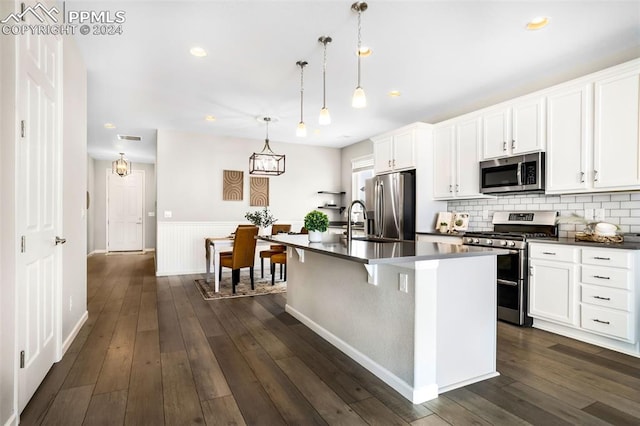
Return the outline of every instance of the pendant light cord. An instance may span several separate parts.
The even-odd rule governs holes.
[[[307,64],[301,64],[300,66],[301,70],[300,87],[300,122],[303,122],[303,103],[304,81],[303,76],[304,70],[304,66]]]
[[[327,53],[327,40],[322,43],[324,44],[323,65],[323,109],[326,109],[326,73]]]
[[[357,87],[360,87],[361,77],[361,13],[362,13],[360,9],[358,11],[358,35],[357,54],[358,58],[357,71]]]

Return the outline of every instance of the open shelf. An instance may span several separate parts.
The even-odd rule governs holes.
[[[338,205],[334,205],[328,206],[329,205],[326,205],[322,206],[318,206],[318,209],[337,210],[339,211],[339,214],[342,214],[346,207]],[[318,194],[333,195],[337,195],[341,196],[339,201],[341,204],[342,200],[342,196],[346,194],[346,192],[344,191],[318,191]]]

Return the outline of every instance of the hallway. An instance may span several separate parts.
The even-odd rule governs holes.
[[[414,406],[392,389],[284,312],[285,295],[273,295],[204,302],[192,281],[200,275],[155,277],[153,254],[95,255],[88,257],[88,320],[62,360],[54,366],[20,417],[23,425],[127,425],[244,424],[254,425],[303,424],[411,424],[415,425],[478,424],[567,424],[640,424],[640,360],[535,329],[522,329],[499,323],[498,369],[502,376],[443,394],[438,399]]]

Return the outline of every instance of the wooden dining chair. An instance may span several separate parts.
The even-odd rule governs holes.
[[[240,269],[249,267],[250,271],[251,289],[254,290],[254,266],[256,245],[259,228],[254,226],[239,226],[235,232],[233,250],[230,252],[220,253],[219,262],[219,278],[222,279],[222,267],[232,268],[232,293],[236,294],[236,286],[240,279]]]
[[[275,283],[275,268],[276,264],[281,264],[280,275],[280,279],[282,279],[282,265],[284,265],[284,282],[287,278],[287,254],[285,250],[284,252],[278,253],[273,254],[270,259],[271,265],[270,264],[271,270],[271,281],[272,287]]]
[[[285,245],[271,245],[269,249],[260,251],[261,273],[261,278],[264,278],[264,259],[267,258],[271,259],[274,254],[281,253],[285,251]],[[290,232],[291,226],[290,224],[273,224],[271,234],[276,235],[279,233],[286,233]]]

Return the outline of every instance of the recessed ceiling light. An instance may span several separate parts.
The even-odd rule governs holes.
[[[549,18],[541,16],[542,17],[537,17],[533,19],[527,23],[526,28],[528,30],[537,30],[542,28],[546,26],[549,22]]]
[[[400,97],[401,95],[400,91],[396,90],[393,90],[388,93],[388,95],[391,97]]]
[[[207,56],[207,52],[203,48],[195,46],[197,47],[191,47],[190,52],[191,54],[196,57],[203,57]]]
[[[109,129],[114,129],[117,127],[112,123],[108,122],[104,124],[104,128]]]
[[[206,115],[205,118],[205,120],[210,122],[214,122],[216,121],[216,117],[212,115]]]

